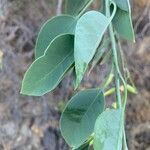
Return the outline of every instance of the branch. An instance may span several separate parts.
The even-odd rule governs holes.
[[[63,0],[58,0],[56,13],[58,15],[60,15],[62,11],[62,8]]]

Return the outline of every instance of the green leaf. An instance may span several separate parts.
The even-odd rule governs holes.
[[[62,16],[57,16],[49,20],[44,24],[39,33],[36,43],[35,51],[35,55],[36,59],[44,54],[45,51],[55,37],[62,34],[74,34],[76,23],[77,22],[75,18],[71,16],[67,15],[60,15]]]
[[[118,7],[116,14],[114,17],[113,22],[112,20],[113,24],[113,25],[115,29],[121,37],[125,38],[126,39],[131,41],[135,41],[135,37],[133,27],[131,16],[131,9],[129,0],[114,0]]]
[[[130,10],[129,5],[129,1],[127,0],[113,0],[119,8],[125,11],[129,12],[129,8]]]
[[[80,146],[87,140],[88,140],[89,136],[93,133],[95,122],[98,116],[104,109],[104,96],[103,92],[97,89],[87,89],[89,90],[85,90],[78,93],[73,97],[72,98],[67,105],[63,113],[61,118],[60,125],[61,131],[64,138],[69,145],[74,148],[78,148]]]
[[[110,150],[110,147],[113,150],[120,150],[122,149],[122,145],[123,129],[123,120],[122,109],[117,109],[119,110],[107,110],[102,113],[98,118],[95,125],[94,134],[95,132],[94,139],[94,150]]]
[[[88,3],[92,3],[94,0],[93,1],[89,0],[66,0],[66,13],[71,15],[76,16],[81,12]]]
[[[68,35],[63,35],[58,37],[54,40],[53,40],[51,44],[47,49],[44,55],[35,60],[26,73],[23,80],[21,92],[23,94],[35,96],[39,96],[43,95],[48,92],[54,89],[60,82],[66,73],[73,64],[74,62],[73,50],[74,42],[74,37],[75,36],[71,35],[66,34]]]
[[[132,23],[131,16],[129,13],[118,8],[115,16],[113,20],[113,25],[115,29],[121,37],[125,38],[126,39],[131,41],[135,41],[135,37]]]
[[[113,17],[114,13],[114,11],[112,17],[108,18],[99,12],[95,11],[90,11],[86,13],[78,20],[76,27],[75,34],[75,48],[74,52],[75,58],[75,66],[77,78],[76,81],[76,87],[78,86],[81,81],[86,70],[90,61],[91,61],[100,43],[105,32]]]

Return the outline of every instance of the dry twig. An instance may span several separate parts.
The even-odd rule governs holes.
[[[58,0],[56,12],[57,15],[61,14],[62,10],[62,8],[63,0]]]

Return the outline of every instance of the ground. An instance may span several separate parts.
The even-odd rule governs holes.
[[[73,92],[72,93],[71,77],[68,75],[55,91],[44,96],[36,98],[34,97],[23,96],[19,93],[21,85],[21,81],[25,72],[34,58],[34,50],[35,40],[40,27],[44,22],[46,20],[56,13],[57,1],[47,0],[21,0],[23,1],[15,0],[0,0],[0,49],[3,53],[3,67],[0,73],[0,150],[67,150],[68,148],[60,134],[58,121],[60,117],[60,105],[66,102]],[[136,1],[133,4],[133,15],[134,29],[136,33],[136,43],[133,44],[122,41],[123,47],[127,60],[130,72],[134,82],[138,90],[138,95],[129,95],[126,116],[126,127],[129,150],[150,150],[150,75],[150,20],[149,16],[150,12],[148,3],[144,0]],[[99,66],[91,73],[90,77],[85,77],[82,86],[93,87],[97,85],[99,81],[101,81],[103,77],[102,75],[104,66],[101,70]],[[98,7],[95,3],[92,7]]]

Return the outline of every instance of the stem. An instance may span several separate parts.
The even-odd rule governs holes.
[[[129,82],[133,85],[131,86],[135,89],[134,90],[136,94],[137,92],[136,88],[131,78],[128,68],[127,60],[126,59],[124,56],[123,50],[121,44],[119,40],[119,36],[117,34],[116,37],[118,41],[118,46],[120,53],[122,61],[122,65],[126,80],[126,81],[129,80]],[[128,89],[128,84],[127,87]]]
[[[121,95],[119,87],[120,87],[120,79],[122,80],[124,87],[124,99],[123,112],[125,111],[127,100],[127,86],[125,81],[120,71],[118,61],[117,50],[116,46],[116,42],[114,34],[113,27],[112,23],[110,23],[109,28],[109,32],[111,40],[112,45],[113,57],[114,66],[115,76],[116,93],[116,97],[118,106],[118,108],[121,108],[122,103],[121,99]],[[127,145],[126,140],[125,129],[123,126],[123,149],[126,150],[127,150]],[[109,0],[107,0],[106,3],[106,13],[107,17],[110,17],[110,9]],[[124,113],[123,116],[124,118]]]
[[[58,15],[60,15],[62,11],[62,6],[63,0],[58,0],[57,8],[56,13]]]
[[[125,74],[125,67],[126,69],[125,65],[125,61],[123,52],[119,38],[120,37],[116,35],[118,45],[118,49],[120,54],[121,60],[121,65],[123,73]]]
[[[115,67],[115,71],[116,75],[115,73],[115,78],[118,80],[118,76],[120,78],[124,86],[124,99],[123,103],[124,101],[123,107],[123,111],[125,111],[127,100],[127,86],[126,82],[123,77],[120,71],[118,63],[118,58],[117,53],[116,42],[114,33],[112,23],[110,23],[109,27],[109,31],[112,44],[112,49],[114,58],[113,56],[113,58]],[[110,17],[110,9],[109,0],[106,0],[106,16],[109,17]],[[120,80],[119,79],[119,83],[117,80],[116,82],[116,86],[117,90],[115,90],[120,92],[118,89],[118,84],[119,84]],[[119,98],[121,98],[121,94],[120,96],[119,93],[117,95],[119,95]],[[117,98],[119,101],[118,96],[117,97]],[[120,100],[121,102],[121,99]]]
[[[116,93],[116,97],[118,108],[121,108],[122,103],[121,100],[120,85],[120,81],[118,71],[118,67],[119,69],[118,64],[118,60],[116,47],[116,43],[114,34],[113,30],[112,23],[110,23],[109,28],[110,37],[112,46],[113,56],[114,69],[115,73],[115,77]],[[109,17],[110,17],[110,12],[109,1],[107,0],[106,3],[106,16]]]
[[[77,18],[80,18],[85,11],[90,5],[93,1],[94,0],[90,0],[81,11],[78,15]]]
[[[114,72],[115,70],[115,77],[116,91],[116,96],[118,108],[121,108],[122,104],[121,99],[120,86],[120,81],[118,73],[115,69]]]

